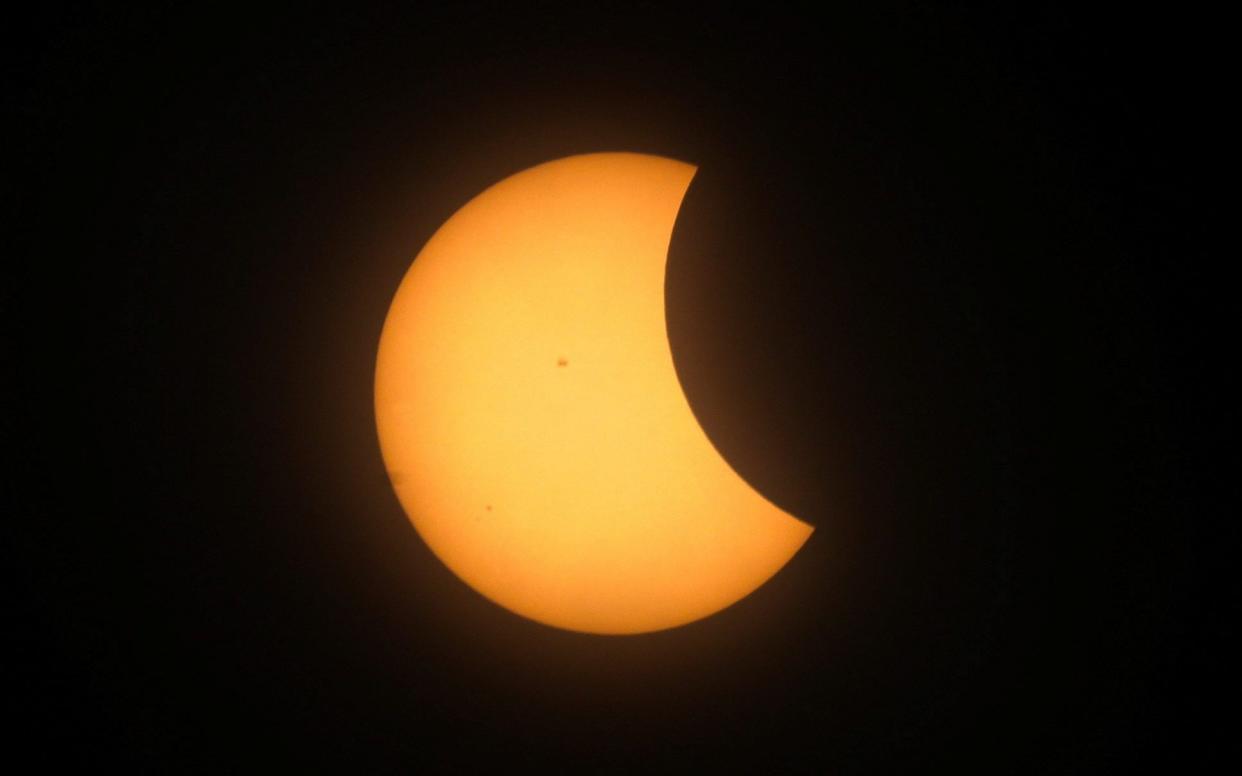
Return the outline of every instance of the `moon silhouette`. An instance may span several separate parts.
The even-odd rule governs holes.
[[[745,597],[781,569],[814,530],[756,493],[720,456],[694,418],[674,369],[664,316],[664,275],[670,238],[680,205],[697,168],[673,159],[634,153],[600,153],[568,157],[532,167],[489,187],[454,214],[420,251],[395,294],[380,337],[375,378],[375,411],[382,455],[396,493],[417,532],[448,568],[480,594],[517,614],[555,627],[598,634],[631,634],[671,628],[708,616]]]

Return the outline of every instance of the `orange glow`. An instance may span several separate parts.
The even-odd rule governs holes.
[[[446,565],[480,594],[521,615],[559,628],[603,634],[637,633],[673,627],[707,616],[739,600],[777,573],[814,530],[762,498],[726,464],[697,424],[676,377],[665,329],[663,289],[666,256],[675,218],[695,168],[679,161],[641,154],[607,153],[568,157],[526,170],[489,187],[450,218],[423,248],[398,288],[383,329],[377,360],[375,400],[381,450],[397,495],[419,534]]]

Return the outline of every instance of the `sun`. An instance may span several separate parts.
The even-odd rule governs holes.
[[[696,169],[685,162],[644,154],[602,153],[557,159],[506,178],[475,197],[443,225],[420,252],[396,292],[381,334],[376,367],[375,410],[381,448],[396,494],[417,531],[441,560],[473,589],[507,609],[542,623],[578,631],[611,634],[639,633],[673,627],[705,617],[741,599],[781,569],[809,537],[813,528],[776,507],[747,484],[715,450],[693,416],[676,376],[665,328],[663,288],[668,245],[679,207]]]

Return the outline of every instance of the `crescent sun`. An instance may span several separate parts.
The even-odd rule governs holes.
[[[395,294],[380,336],[375,377],[375,411],[381,451],[397,497],[416,530],[438,558],[476,592],[520,615],[558,628],[601,634],[634,634],[678,626],[713,614],[749,594],[782,568],[812,534],[812,527],[775,506],[746,483],[718,453],[696,421],[675,372],[664,316],[664,272],[672,229],[696,167],[681,161],[637,153],[597,153],[558,159],[517,173],[483,191],[446,221],[416,257]]]

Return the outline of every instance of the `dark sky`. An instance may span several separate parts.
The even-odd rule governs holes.
[[[1229,351],[1213,345],[1224,317],[1206,235],[1224,209],[1206,194],[1219,164],[1220,21],[1187,12],[1084,16],[1078,11],[931,12],[918,6],[806,16],[670,12],[662,3],[563,12],[541,3],[521,15],[471,3],[438,12],[344,10],[334,17],[172,8],[55,10],[13,26],[5,123],[17,128],[12,267],[4,303],[18,347],[6,435],[17,452],[5,496],[20,606],[13,612],[18,733],[44,761],[209,773],[257,769],[476,771],[497,765],[628,771],[689,764],[757,771],[1065,773],[1124,772],[1143,763],[1184,770],[1209,757],[1225,726],[1211,709],[1226,683],[1213,657],[1222,631],[1214,521],[1229,515],[1203,495],[1216,474],[1199,453],[1236,414],[1211,408],[1198,392]],[[406,521],[387,482],[373,428],[371,377],[380,325],[401,274],[440,223],[486,185],[543,160],[601,149],[660,153],[700,165],[673,236],[666,287],[670,340],[687,395],[710,438],[755,488],[818,527],[809,545],[767,586],[722,614],[677,630],[623,639],[570,634],[527,622],[478,597],[433,558]]]

